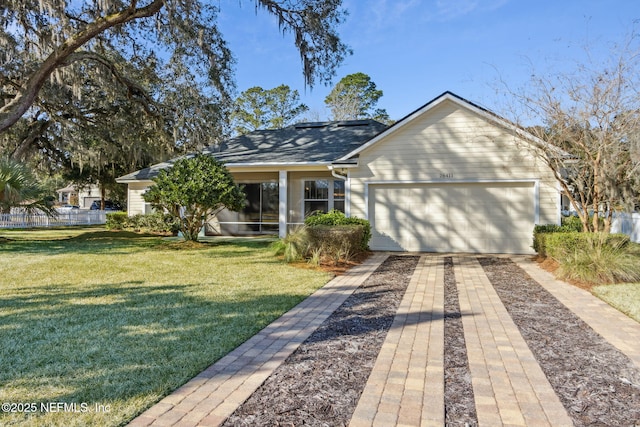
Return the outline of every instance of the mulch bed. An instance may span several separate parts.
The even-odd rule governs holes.
[[[627,357],[609,343],[510,260],[501,258],[483,258],[480,262],[501,299],[576,426],[640,426],[640,372]]]
[[[419,258],[415,256],[391,256],[281,365],[250,398],[226,420],[224,426],[296,426],[300,425],[319,426],[344,426],[348,425],[396,312]]]
[[[445,409],[445,421],[447,426],[477,426],[478,422],[465,341],[457,288],[452,257],[444,257],[444,337],[445,348],[444,361],[444,387]]]

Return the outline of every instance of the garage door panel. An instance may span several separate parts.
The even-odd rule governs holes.
[[[436,184],[394,185],[371,185],[370,190],[369,210],[373,228],[372,249],[391,250],[477,252],[531,253],[530,243],[534,217],[533,182],[527,183]]]

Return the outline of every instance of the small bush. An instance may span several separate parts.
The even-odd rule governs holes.
[[[342,262],[349,262],[358,254],[363,252],[362,245],[365,228],[360,225],[315,225],[313,226],[305,226],[290,233],[284,238],[273,243],[272,248],[276,255],[284,256],[285,262],[292,262],[306,260],[313,265],[326,264],[336,265]]]
[[[559,262],[567,256],[576,252],[584,252],[605,246],[619,249],[623,249],[629,244],[630,240],[629,236],[622,234],[592,233],[564,232],[548,234],[545,238],[545,248],[546,256],[553,258]]]
[[[114,212],[106,214],[106,223],[105,225],[107,230],[124,230],[128,221],[128,214],[125,212]]]
[[[332,210],[327,213],[321,213],[309,216],[305,220],[305,225],[309,227],[318,226],[347,226],[349,225],[362,227],[362,236],[360,244],[360,250],[368,250],[368,244],[371,238],[371,227],[369,221],[355,217],[346,217],[345,214],[337,210]]]
[[[548,234],[555,233],[559,233],[582,232],[582,224],[578,217],[578,221],[571,220],[567,221],[563,220],[563,225],[552,224],[538,225],[534,226],[533,239],[533,248],[540,256],[547,257],[546,242],[546,238]]]
[[[321,262],[337,264],[340,262],[349,262],[356,255],[362,251],[362,244],[364,229],[361,225],[335,225],[331,226],[321,225],[306,227],[309,238],[310,247],[313,257]]]
[[[572,216],[568,216],[570,217],[563,217],[562,220],[562,224],[563,228],[567,231],[572,231],[581,232],[583,231],[583,227],[581,219],[578,217]]]

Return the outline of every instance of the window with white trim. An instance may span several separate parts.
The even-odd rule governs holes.
[[[345,212],[345,181],[341,180],[323,179],[315,180],[304,180],[304,216],[306,217],[317,212],[321,212],[325,213],[333,209]]]

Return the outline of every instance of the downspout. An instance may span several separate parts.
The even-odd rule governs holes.
[[[347,176],[339,174],[336,169],[332,166],[329,166],[329,168],[333,177],[346,181],[347,180]]]

